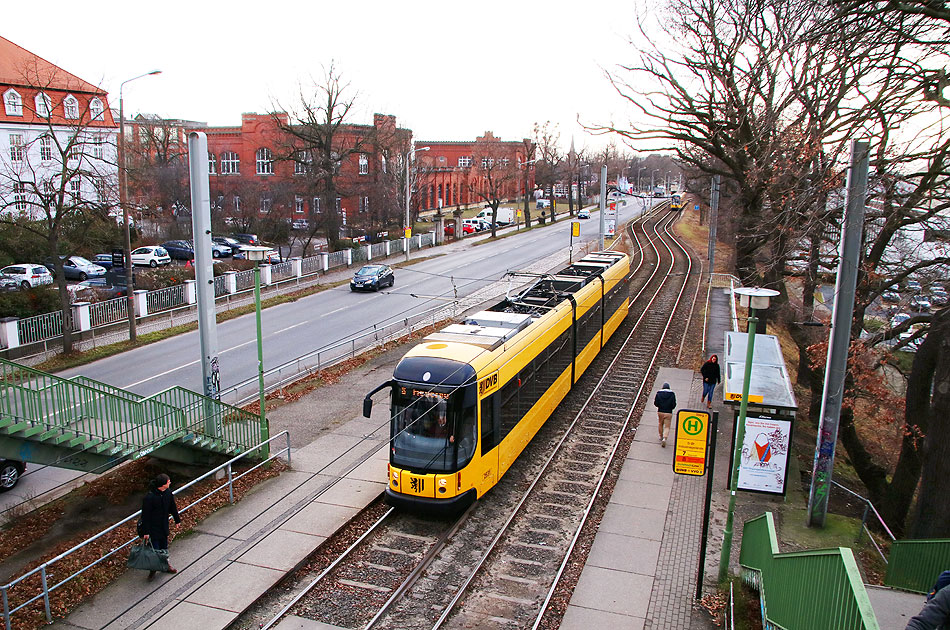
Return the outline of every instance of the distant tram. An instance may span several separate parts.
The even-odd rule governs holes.
[[[554,274],[539,276],[522,292],[429,336],[408,352],[395,368],[394,378],[367,394],[363,414],[369,418],[374,394],[389,387],[391,394],[391,424],[389,476],[386,500],[393,506],[434,513],[449,513],[464,509],[498,482],[591,363],[628,313],[629,256],[616,251],[595,252]]]
[[[681,210],[683,205],[681,193],[673,193],[671,197],[671,209],[677,211]]]

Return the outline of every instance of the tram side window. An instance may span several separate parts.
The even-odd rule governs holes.
[[[536,391],[537,385],[535,374],[535,363],[531,360],[522,370],[519,374],[521,385],[519,393],[519,410],[520,417],[524,417],[537,401],[539,397]]]
[[[624,298],[624,290],[623,292],[624,283],[618,283],[611,289],[606,298],[606,319],[610,319],[622,305]]]
[[[519,394],[518,377],[516,376],[502,387],[500,392],[501,402],[501,426],[498,441],[502,441],[518,423],[521,417],[519,411]]]
[[[497,394],[493,394],[481,401],[481,452],[483,456],[496,446],[498,442],[497,435],[495,428],[495,403]]]

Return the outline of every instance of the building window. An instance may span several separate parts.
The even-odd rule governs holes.
[[[369,172],[369,168],[368,159],[366,154],[361,153],[359,156],[359,162],[358,160],[359,168],[359,175],[367,175]]]
[[[299,196],[295,196],[295,214],[304,214],[305,210],[304,205],[304,198]]]
[[[69,181],[69,189],[72,196],[76,199],[80,198],[81,192],[81,179],[77,177]]]
[[[11,116],[22,116],[22,99],[20,94],[11,88],[4,95],[5,114]]]
[[[14,182],[13,186],[14,208],[19,211],[24,211],[27,209],[26,190],[25,184],[21,182]]]
[[[509,164],[509,158],[499,158],[499,163],[501,167],[507,167]]]
[[[235,195],[233,199],[234,208],[235,212],[240,212],[241,210],[241,200],[239,196]]]
[[[51,201],[54,197],[56,192],[52,181],[48,180],[43,182],[43,195]]]
[[[40,157],[42,161],[50,161],[52,158],[52,139],[49,135],[45,135],[40,138]]]
[[[68,119],[79,119],[79,104],[77,99],[73,95],[68,95],[63,102],[64,116]]]
[[[458,159],[458,167],[462,167],[464,168],[471,167],[472,163],[472,159],[471,156],[460,156]]]
[[[216,161],[214,153],[209,153],[209,159],[208,168],[209,174],[216,174]]]
[[[22,134],[9,134],[10,152],[10,158],[13,163],[20,163],[23,161],[24,147],[23,138]]]
[[[269,175],[273,174],[273,160],[271,151],[267,148],[262,148],[257,150],[256,155],[256,173],[259,175]]]
[[[221,174],[239,174],[239,165],[240,161],[237,153],[229,151],[225,151],[221,157]]]
[[[294,175],[300,175],[306,174],[311,171],[312,159],[310,152],[306,151],[298,152],[294,161]]]
[[[335,203],[336,211],[340,212],[342,208],[341,201],[342,201],[341,197],[336,197]]]
[[[46,118],[49,117],[52,107],[51,100],[49,96],[44,93],[39,93],[35,98],[35,108],[36,114],[40,117]]]
[[[489,168],[493,166],[494,166],[494,158],[483,157],[482,159],[481,157],[481,167],[484,168]]]
[[[313,197],[312,202],[311,209],[314,214],[319,214],[322,212],[321,207],[321,201],[319,197]]]
[[[103,159],[104,154],[103,145],[104,144],[102,136],[96,135],[92,137],[92,157],[99,159]]]
[[[68,148],[68,160],[78,161],[80,159],[82,150],[81,143],[80,139],[76,136],[72,136],[69,141]]]
[[[369,196],[363,196],[359,198],[359,212],[364,213],[369,211]]]
[[[381,170],[384,174],[388,172],[388,168],[387,161],[385,156],[380,156],[380,166]]]
[[[90,114],[92,119],[95,120],[101,119],[103,116],[104,108],[103,104],[101,100],[97,98],[93,98],[90,102]]]
[[[260,213],[264,214],[270,212],[272,205],[272,201],[270,197],[266,195],[263,195],[260,200]]]

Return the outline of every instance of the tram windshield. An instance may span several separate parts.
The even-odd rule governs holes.
[[[476,444],[475,415],[475,387],[447,388],[444,392],[398,385],[393,394],[391,452],[393,465],[418,471],[451,472],[465,465],[473,456]]]

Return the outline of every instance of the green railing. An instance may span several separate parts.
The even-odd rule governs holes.
[[[740,557],[743,580],[759,592],[764,627],[790,630],[880,630],[851,550],[844,548],[785,553],[779,553],[772,513],[766,513],[761,516],[746,522],[743,530]]]
[[[138,457],[174,440],[181,439],[192,445],[232,454],[241,452],[260,443],[261,429],[259,416],[179,387],[174,387],[150,396],[143,396],[83,377],[66,379],[0,359],[0,429],[24,439],[53,443],[73,448],[92,448],[106,450],[119,457]]]
[[[930,539],[928,540],[905,540],[892,542],[884,584],[887,586],[920,593],[928,593],[933,586],[936,579],[942,571],[950,569],[950,539]]]

